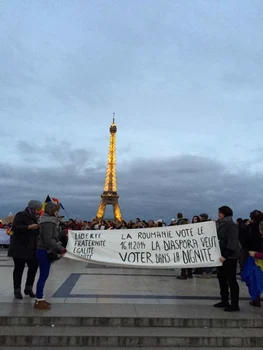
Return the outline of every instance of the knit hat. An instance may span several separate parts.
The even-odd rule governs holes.
[[[225,218],[226,217],[233,216],[233,212],[231,208],[227,206],[223,206],[218,209],[219,211],[219,213],[223,214]]]
[[[208,216],[209,218],[208,214],[204,213],[203,213],[199,215],[200,217],[205,219],[208,220]]]
[[[51,202],[47,202],[49,203],[46,203],[45,208],[45,210],[44,210],[46,214],[51,215],[52,215],[56,212],[54,211],[59,211],[60,207],[60,206],[55,203]]]
[[[32,209],[39,209],[39,211],[42,207],[42,203],[40,201],[36,200],[30,200],[28,204],[28,207]]]

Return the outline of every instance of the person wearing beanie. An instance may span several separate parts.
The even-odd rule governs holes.
[[[202,222],[210,221],[209,218],[208,214],[204,213],[203,213],[199,215],[201,223]]]
[[[219,283],[221,297],[221,301],[213,306],[219,308],[224,308],[224,311],[228,312],[239,311],[239,286],[237,282],[236,276],[237,262],[239,257],[240,249],[238,234],[238,229],[237,225],[233,221],[233,212],[231,208],[227,206],[223,206],[219,208],[218,215],[218,219],[216,223],[217,227],[217,231],[221,252],[221,256],[220,260],[223,265],[217,268],[217,275]],[[230,289],[231,304],[229,304],[229,291]]]
[[[50,309],[50,304],[44,298],[44,290],[45,284],[49,276],[51,262],[57,259],[58,255],[64,255],[67,251],[58,240],[59,232],[58,228],[59,224],[58,214],[60,206],[52,202],[48,202],[45,207],[44,213],[40,220],[40,231],[36,255],[39,263],[40,272],[39,279],[37,284],[36,297],[34,308],[44,310]]]
[[[39,228],[38,221],[42,205],[41,201],[35,200],[31,200],[25,210],[16,214],[12,226],[12,236],[10,236],[10,244],[8,254],[8,256],[13,258],[14,262],[13,281],[15,298],[19,299],[23,299],[23,296],[21,292],[21,283],[25,265],[27,265],[28,269],[26,283],[24,291],[24,294],[31,297],[35,297],[33,290],[33,285],[38,267],[38,263],[36,257],[37,241],[39,233]]]

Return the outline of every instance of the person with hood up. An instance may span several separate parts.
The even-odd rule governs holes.
[[[60,208],[60,206],[52,202],[48,202],[45,207],[44,213],[40,219],[40,232],[38,242],[37,250],[36,254],[39,265],[40,272],[39,279],[37,284],[36,297],[34,308],[43,310],[50,309],[50,304],[44,298],[44,288],[50,272],[50,268],[53,256],[62,255],[66,253],[67,251],[61,244],[58,240],[59,232],[58,228],[59,220],[57,216]]]
[[[25,210],[20,212],[15,215],[12,227],[13,234],[10,237],[10,245],[8,253],[8,256],[13,258],[14,262],[13,280],[14,288],[14,295],[16,299],[23,299],[23,296],[21,292],[21,283],[25,265],[27,265],[28,269],[26,283],[24,291],[25,294],[33,298],[35,295],[33,291],[33,286],[38,267],[38,263],[36,256],[37,243],[39,232],[39,228],[38,221],[42,204],[39,200],[31,200]]]

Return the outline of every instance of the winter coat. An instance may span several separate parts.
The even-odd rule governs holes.
[[[233,221],[231,217],[226,217],[222,220],[218,220],[216,224],[217,224],[217,231],[221,253],[222,256],[227,259],[238,259],[240,255],[240,245],[238,235],[238,227]]]
[[[246,247],[248,251],[250,251],[263,252],[263,240],[259,230],[259,223],[251,223],[248,227],[248,235],[246,243]]]
[[[39,234],[39,229],[29,230],[28,226],[33,224],[37,224],[38,219],[34,216],[30,214],[28,210],[17,213],[14,218],[12,228],[13,234],[10,238],[10,244],[8,254],[9,257],[32,260],[36,259],[37,242]]]
[[[58,239],[59,235],[58,224],[58,220],[55,216],[51,216],[45,213],[44,213],[40,219],[40,232],[37,247],[39,248],[37,249],[42,249],[60,254],[64,251],[64,247],[60,244]]]

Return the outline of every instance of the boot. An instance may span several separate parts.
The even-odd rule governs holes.
[[[223,310],[226,312],[233,312],[240,311],[240,309],[238,305],[231,305],[227,307]]]
[[[229,302],[224,302],[222,301],[214,305],[215,308],[226,308],[230,306]]]
[[[252,300],[249,304],[254,307],[261,307],[261,300],[260,296],[254,300]]]
[[[187,276],[185,275],[181,275],[176,278],[179,280],[187,280]]]
[[[50,308],[50,304],[49,306],[47,302],[44,301],[46,300],[36,300],[34,306],[35,309],[44,310],[49,310]]]
[[[21,288],[17,288],[15,289],[14,290],[14,295],[16,299],[22,300],[23,298],[22,294],[21,293]]]
[[[36,295],[35,294],[32,289],[34,287],[30,286],[26,286],[24,292],[25,295],[31,297],[31,298],[35,298]]]

